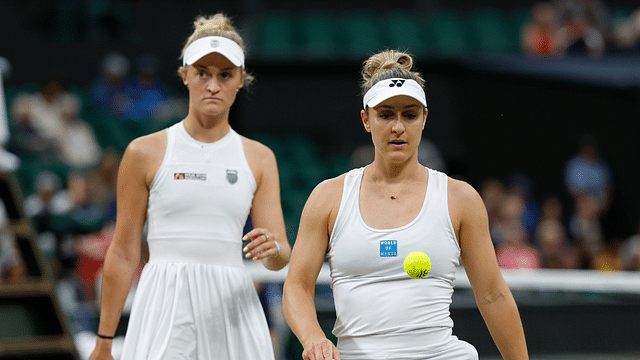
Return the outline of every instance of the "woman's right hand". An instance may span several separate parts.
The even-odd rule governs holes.
[[[338,351],[336,347],[329,339],[325,338],[319,338],[313,340],[306,345],[303,352],[302,356],[304,360],[339,360],[341,359]]]
[[[90,360],[113,360],[113,357],[111,353],[111,346],[112,340],[106,339],[102,339],[98,338],[96,345],[89,359]]]

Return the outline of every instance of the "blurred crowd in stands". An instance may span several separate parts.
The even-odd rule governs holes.
[[[546,57],[557,57],[572,54],[586,54],[593,57],[600,57],[606,52],[640,52],[640,8],[636,9],[629,13],[613,14],[603,0],[555,0],[547,2],[537,2],[532,6],[530,19],[523,28],[521,36],[522,47],[525,53],[535,56]]]
[[[18,172],[25,197],[24,207],[38,235],[37,242],[53,264],[55,274],[60,283],[61,298],[72,318],[86,330],[95,327],[97,287],[102,260],[113,235],[116,210],[116,180],[120,158],[128,142],[134,138],[163,128],[181,119],[187,112],[186,100],[174,95],[158,78],[158,58],[151,53],[139,57],[134,70],[128,57],[120,53],[110,53],[103,59],[101,76],[87,89],[79,89],[66,83],[64,75],[57,74],[44,79],[38,88],[24,86],[8,100],[11,140],[6,149],[21,157],[21,167]],[[600,157],[596,138],[587,135],[582,139],[575,157],[567,159],[564,177],[566,194],[557,194],[541,199],[535,199],[532,183],[525,174],[514,174],[506,179],[488,178],[480,184],[475,184],[487,207],[491,232],[500,266],[505,269],[524,268],[619,270],[640,270],[640,218],[637,233],[628,237],[611,236],[603,228],[602,220],[610,212],[613,179],[606,161]],[[551,57],[581,51],[591,56],[601,56],[611,44],[626,51],[640,51],[640,8],[611,24],[605,4],[597,0],[559,0],[552,3],[537,3],[532,7],[531,19],[522,30],[522,51],[535,56]],[[288,228],[295,227],[288,235],[293,242],[299,214],[312,187],[324,177],[334,176],[354,166],[362,166],[372,159],[372,147],[358,148],[342,163],[322,172],[317,172],[293,200],[282,199]],[[12,245],[5,215],[0,205],[0,272],[4,281],[17,281],[24,275],[19,254]],[[420,155],[423,164],[446,172],[446,163],[433,143],[425,139]],[[283,197],[295,193],[288,188],[298,179],[280,156]],[[318,157],[294,163],[297,171],[324,161]],[[300,156],[303,152],[299,148],[290,153]],[[570,203],[560,201],[565,195],[571,199]],[[275,150],[278,157],[287,150]]]

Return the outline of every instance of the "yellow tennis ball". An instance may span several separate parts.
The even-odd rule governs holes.
[[[410,277],[417,279],[420,279],[424,277],[430,272],[431,268],[431,263],[430,259],[426,254],[422,252],[416,251],[408,254],[404,261],[404,268]]]

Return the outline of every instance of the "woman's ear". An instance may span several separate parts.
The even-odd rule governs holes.
[[[424,131],[424,127],[425,127],[428,115],[428,108],[425,107],[424,109],[424,113],[423,124],[422,128]]]
[[[361,113],[360,113],[362,121],[366,131],[370,133],[371,131],[369,120],[369,118],[366,110],[361,110]]]
[[[187,75],[187,71],[188,71],[186,67],[182,66],[179,71],[182,79],[183,84],[188,87]]]

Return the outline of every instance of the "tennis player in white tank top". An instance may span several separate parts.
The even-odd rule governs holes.
[[[287,322],[304,347],[304,360],[335,359],[451,360],[478,359],[478,354],[473,346],[455,337],[449,312],[456,269],[462,260],[475,294],[478,306],[498,348],[505,359],[528,359],[524,333],[516,304],[500,273],[488,229],[488,218],[481,197],[470,185],[424,167],[418,162],[417,151],[428,114],[424,83],[420,74],[412,71],[412,57],[396,51],[386,51],[370,57],[363,70],[363,108],[361,118],[366,131],[370,132],[376,150],[374,161],[369,165],[321,183],[314,189],[304,208],[284,288],[283,303]],[[328,340],[318,323],[313,299],[316,279],[326,257],[329,261],[337,319],[333,331],[338,340],[337,347]],[[431,259],[431,272],[423,279],[413,279],[404,270],[403,259],[414,250],[426,253]]]
[[[229,112],[239,90],[251,77],[245,72],[242,40],[224,14],[217,14],[213,17],[196,19],[194,32],[185,46],[180,74],[189,91],[189,112],[185,119],[170,128],[133,140],[124,153],[118,176],[118,210],[115,236],[105,258],[100,322],[96,347],[90,359],[111,359],[111,344],[132,279],[139,264],[143,226],[147,221],[150,258],[144,268],[135,296],[121,360],[183,359],[196,360],[274,360],[274,351],[267,323],[250,274],[244,267],[242,256],[259,261],[270,270],[281,270],[288,262],[291,251],[287,241],[280,201],[279,177],[274,153],[265,146],[239,135],[229,126]],[[243,236],[243,227],[250,213],[254,229]],[[243,240],[249,241],[243,250]]]

